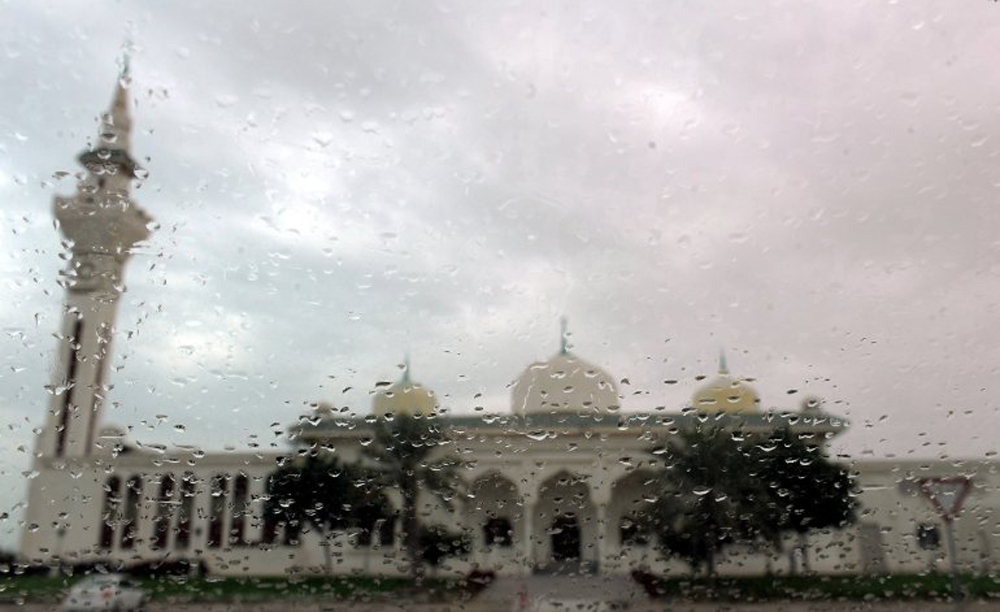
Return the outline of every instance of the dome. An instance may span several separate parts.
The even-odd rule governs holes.
[[[373,412],[376,417],[384,417],[388,414],[397,415],[410,415],[431,416],[436,412],[438,403],[434,392],[411,380],[409,372],[409,366],[408,361],[403,376],[403,377],[395,383],[377,392],[373,399]]]
[[[697,390],[692,398],[693,407],[697,410],[705,412],[745,413],[757,410],[760,402],[759,397],[754,389],[744,382],[730,376],[727,368],[725,356],[721,355],[718,376]]]
[[[613,378],[602,369],[572,354],[564,349],[549,360],[533,363],[515,381],[512,392],[512,412],[518,415],[551,413],[555,412],[587,414],[594,413],[602,414],[617,410],[619,406],[618,390]]]
[[[324,401],[321,401],[310,404],[310,406],[313,410],[314,415],[319,418],[324,418],[334,415],[335,409],[331,403]]]

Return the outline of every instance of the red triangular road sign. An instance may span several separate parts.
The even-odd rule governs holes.
[[[952,477],[950,478],[926,478],[918,480],[921,493],[926,497],[940,514],[946,519],[954,518],[961,509],[963,503],[971,489],[971,480],[966,477]]]

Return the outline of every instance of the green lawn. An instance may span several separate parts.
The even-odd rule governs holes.
[[[444,598],[461,596],[462,590],[460,582],[453,580],[426,579],[420,588],[415,588],[408,579],[367,577],[247,578],[185,577],[161,577],[138,580],[154,600],[229,602],[234,601],[259,601],[295,598],[318,599],[375,599],[393,594],[412,596],[418,593],[427,598]],[[0,578],[0,601],[48,602],[58,600],[81,576],[68,577],[29,576]]]
[[[733,601],[804,600],[872,600],[893,599],[948,600],[951,595],[951,576],[946,574],[928,574],[923,575],[855,576],[788,576],[721,578],[713,580],[669,577],[652,579],[659,597],[684,599]],[[960,578],[961,587],[966,596],[975,599],[990,599],[1000,597],[1000,578],[992,576],[967,575]]]

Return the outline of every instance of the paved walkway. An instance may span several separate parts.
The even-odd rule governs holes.
[[[591,601],[620,602],[629,604],[631,609],[636,609],[637,605],[649,601],[646,595],[638,584],[627,575],[570,575],[564,576],[553,575],[549,576],[532,576],[524,578],[500,578],[477,598],[473,603],[484,606],[483,610],[491,609],[508,611],[525,609],[532,610],[534,603],[540,600],[572,601],[576,602]]]

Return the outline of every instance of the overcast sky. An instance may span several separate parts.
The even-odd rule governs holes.
[[[809,393],[854,424],[832,447],[859,459],[868,456],[984,456],[997,450],[1000,264],[999,80],[994,77],[1000,33],[1000,5],[994,2],[510,2],[365,2],[259,3],[0,3],[0,284],[0,398],[5,451],[0,459],[3,508],[21,500],[35,426],[42,422],[60,312],[60,238],[51,221],[51,197],[74,190],[75,157],[96,135],[96,118],[109,104],[124,39],[133,40],[134,154],[150,173],[134,195],[161,227],[130,263],[120,313],[108,420],[130,426],[136,440],[222,446],[283,443],[272,431],[293,421],[314,399],[367,411],[374,382],[398,378],[405,351],[411,354],[414,378],[435,389],[451,412],[508,411],[510,384],[527,365],[558,350],[560,314],[569,317],[572,351],[621,379],[625,410],[681,409],[724,347],[734,374],[753,378],[767,407],[794,408]],[[12,542],[12,520],[0,542]]]

